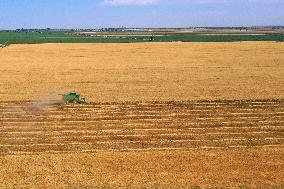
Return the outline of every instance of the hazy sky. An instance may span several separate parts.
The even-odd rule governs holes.
[[[244,26],[267,25],[284,25],[284,0],[0,0],[0,29],[33,28],[86,28],[117,27],[121,26],[130,27],[179,27],[202,26]]]

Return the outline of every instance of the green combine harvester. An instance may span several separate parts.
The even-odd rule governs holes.
[[[82,104],[86,104],[86,102],[85,98],[81,98],[79,93],[73,92],[69,92],[71,93],[62,94],[58,94],[62,96],[62,101],[63,99],[64,103],[69,104],[67,103]]]

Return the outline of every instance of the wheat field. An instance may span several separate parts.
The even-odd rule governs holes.
[[[12,45],[0,50],[0,98],[0,188],[196,188],[193,186],[208,187],[245,188],[282,188],[284,183],[283,171],[284,167],[284,97],[284,47],[283,43],[269,42],[238,42],[234,43],[148,43],[126,44],[64,44]],[[75,90],[89,101],[86,105],[59,104],[53,103],[59,98],[58,93]]]
[[[164,43],[110,44],[53,44],[31,45],[13,45],[1,50],[0,57],[1,62],[0,93],[1,101],[14,100],[36,100],[46,98],[54,99],[59,92],[74,90],[80,92],[91,102],[147,101],[163,101],[229,99],[283,99],[284,78],[283,78],[284,44],[275,42],[237,42],[235,43]]]

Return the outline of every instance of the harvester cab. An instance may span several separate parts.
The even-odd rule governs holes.
[[[82,104],[86,104],[86,102],[85,98],[82,98],[81,99],[80,94],[73,92],[69,92],[71,93],[63,94],[58,94],[62,96],[62,101],[63,99],[64,103],[69,104],[67,103]]]

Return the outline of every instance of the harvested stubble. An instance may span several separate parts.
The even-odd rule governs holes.
[[[6,179],[1,182],[3,186],[8,186],[27,187],[40,186],[52,188],[57,187],[86,188],[99,187],[124,187],[141,188],[145,187],[178,188],[192,185],[233,187],[245,184],[258,187],[279,186],[283,180],[282,170],[284,166],[282,158],[284,143],[284,104],[283,100],[267,101],[210,101],[127,103],[94,103],[83,106],[65,105],[49,107],[42,110],[31,110],[30,102],[0,102],[0,120],[3,125],[0,129],[0,160],[5,165],[1,170]],[[38,176],[28,181],[22,179],[15,179],[14,175],[28,176],[26,174],[34,174]],[[24,165],[29,165],[32,171],[16,173],[15,168],[24,170]],[[14,169],[7,168],[12,162]],[[55,181],[48,184],[49,178]],[[44,175],[45,170],[52,171]],[[12,107],[17,107],[16,113]],[[65,160],[70,163],[64,165]]]
[[[261,101],[189,102],[172,102],[130,103],[95,104],[89,104],[86,106],[79,106],[65,105],[50,107],[45,110],[31,110],[29,103],[17,104],[13,105],[19,107],[17,113],[9,108],[14,103],[10,103],[8,107],[6,103],[0,103],[0,120],[3,125],[0,129],[1,133],[0,138],[1,154],[35,153],[91,151],[103,150],[134,151],[159,149],[183,149],[183,150],[195,148],[224,148],[235,147],[239,148],[254,147],[283,147],[284,141],[283,127],[284,119],[284,102],[280,100],[276,101]]]

